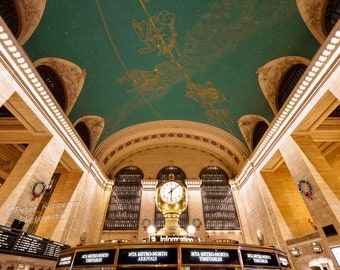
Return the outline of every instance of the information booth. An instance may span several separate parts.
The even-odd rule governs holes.
[[[56,269],[104,269],[109,270],[146,269],[197,270],[238,270],[283,269],[291,269],[289,261],[286,253],[273,247],[258,246],[243,244],[210,243],[194,242],[146,242],[144,243],[128,243],[106,244],[77,247],[62,251],[56,265]]]

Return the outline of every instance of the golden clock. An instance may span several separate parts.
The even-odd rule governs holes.
[[[169,180],[165,181],[158,186],[156,193],[156,205],[160,211],[164,214],[170,212],[174,212],[180,214],[186,209],[187,205],[187,194],[185,185],[181,182],[174,179],[174,177],[171,173],[169,176]]]
[[[169,179],[160,184],[157,188],[156,195],[156,205],[159,210],[163,213],[165,220],[165,226],[158,231],[156,235],[179,236],[187,236],[187,232],[179,226],[179,218],[181,213],[186,209],[187,205],[187,191],[185,186],[182,182],[175,180],[174,174],[169,174]]]
[[[174,204],[178,202],[182,199],[183,195],[183,190],[180,184],[176,181],[168,181],[161,186],[160,191],[160,196],[163,201],[169,204]]]

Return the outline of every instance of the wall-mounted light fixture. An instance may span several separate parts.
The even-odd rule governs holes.
[[[297,248],[294,247],[290,249],[290,251],[291,255],[295,257],[299,257],[301,254],[300,250]]]
[[[194,225],[190,225],[187,227],[187,231],[189,234],[189,236],[194,236],[194,235],[196,231],[196,229]]]
[[[156,241],[155,235],[156,229],[153,225],[149,225],[151,226],[148,226],[147,230],[149,238],[149,241],[152,242]]]
[[[260,246],[263,246],[264,244],[264,237],[262,231],[258,230],[257,231],[257,238]]]
[[[320,244],[318,243],[313,242],[313,243],[310,244],[311,249],[313,253],[318,253],[316,254],[321,253],[323,252],[323,250]]]

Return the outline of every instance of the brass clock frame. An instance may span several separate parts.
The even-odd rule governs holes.
[[[187,231],[180,227],[178,221],[179,223],[179,218],[181,213],[187,208],[188,201],[187,188],[183,183],[179,181],[174,179],[174,174],[169,174],[169,180],[165,181],[158,186],[156,192],[155,203],[156,201],[156,207],[163,213],[165,220],[165,226],[157,232],[157,235],[178,236],[184,236],[188,235]],[[176,182],[182,190],[182,196],[180,200],[172,204],[164,201],[161,195],[161,190],[164,185],[170,182]]]

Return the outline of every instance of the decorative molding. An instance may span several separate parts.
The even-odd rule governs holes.
[[[276,152],[279,146],[278,143],[283,136],[287,136],[288,130],[293,130],[298,124],[302,122],[306,113],[304,110],[310,111],[310,103],[312,98],[316,96],[320,96],[330,89],[325,84],[328,78],[333,82],[334,70],[339,69],[340,49],[339,45],[340,41],[340,21],[338,21],[333,30],[315,55],[301,79],[292,92],[286,106],[282,108],[268,129],[262,140],[256,148],[238,176],[233,181],[233,185],[238,188],[241,188],[251,175],[255,167],[258,168],[265,165],[266,160]]]
[[[49,57],[45,57],[47,58],[42,58],[37,60],[33,64],[35,68],[41,65],[49,66],[58,76],[58,77],[62,82],[65,92],[67,104],[66,103],[65,114],[69,114],[74,106],[80,94],[84,84],[86,76],[86,71],[81,69],[80,67],[73,63],[64,59],[55,58]]]
[[[60,107],[55,104],[49,90],[45,88],[46,86],[37,72],[29,58],[19,44],[8,28],[5,22],[0,17],[0,48],[1,56],[0,60],[5,67],[7,71],[13,73],[12,76],[16,78],[18,83],[22,85],[20,88],[23,96],[36,106],[37,110],[40,111],[45,120],[49,123],[54,133],[57,133],[65,144],[65,148],[67,148],[77,157],[79,161],[94,178],[101,187],[105,189],[108,179],[90,153],[78,137],[73,125],[63,111],[59,109]]]
[[[328,1],[320,0],[296,0],[297,6],[301,16],[303,19],[306,25],[310,31],[316,39],[321,44],[324,42],[326,38],[324,21],[322,20],[325,16],[327,5]]]
[[[286,57],[282,57],[271,61],[262,66],[257,70],[258,76],[258,81],[261,89],[266,99],[274,114],[277,114],[280,109],[281,108],[277,108],[277,101],[278,93],[281,82],[281,80],[289,69],[293,66],[297,64],[305,64],[307,67],[310,63],[310,60],[302,57],[296,56],[288,56]]]
[[[155,190],[158,183],[158,179],[142,179],[141,182],[142,183],[143,189],[150,190]]]
[[[87,127],[89,131],[90,135],[90,143],[89,148],[90,152],[93,152],[101,134],[104,128],[105,121],[103,117],[91,115],[90,115],[79,118],[74,124],[75,127],[79,122],[83,122]]]
[[[20,0],[14,1],[18,13],[19,21],[19,36],[16,38],[20,45],[23,45],[31,36],[34,32],[38,26],[43,15],[45,8],[46,4],[46,0],[38,0],[40,1],[32,0]]]
[[[185,183],[188,189],[188,190],[192,191],[190,190],[201,190],[201,188],[202,180],[200,179],[185,179]]]
[[[113,165],[124,157],[150,147],[156,148],[161,146],[174,147],[179,147],[192,148],[213,153],[219,156],[225,163],[230,168],[236,173],[241,169],[244,163],[249,156],[249,152],[245,146],[236,138],[230,134],[222,130],[209,125],[189,121],[173,120],[163,120],[161,121],[156,121],[140,124],[124,129],[113,134],[98,146],[94,153],[94,155],[102,166],[105,172],[108,173]]]
[[[244,115],[237,121],[238,123],[239,128],[247,144],[249,149],[252,150],[254,149],[253,143],[253,139],[254,131],[256,126],[259,122],[264,121],[269,126],[270,126],[270,122],[261,116],[255,115]]]

